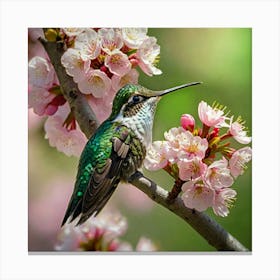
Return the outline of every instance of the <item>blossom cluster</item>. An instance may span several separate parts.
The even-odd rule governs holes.
[[[62,28],[58,29],[48,29],[45,33],[46,39],[50,41],[61,41],[64,45],[65,51],[61,58],[61,63],[65,68],[67,74],[73,78],[82,94],[85,94],[89,104],[96,114],[99,121],[104,121],[111,113],[113,99],[118,90],[127,83],[137,84],[139,75],[136,66],[149,76],[162,74],[161,70],[156,67],[159,60],[160,47],[157,43],[157,39],[147,35],[147,28]],[[35,56],[29,62],[29,85],[28,90],[29,96],[28,100],[29,108],[33,108],[34,112],[40,116],[47,116],[48,118],[45,125],[46,135],[51,145],[68,155],[72,155],[79,156],[85,141],[80,141],[83,137],[79,129],[74,116],[64,98],[60,88],[59,82],[53,67],[46,53],[45,57],[41,56]],[[61,117],[67,109],[70,113],[63,118]],[[63,143],[58,139],[64,138]]]
[[[59,83],[53,67],[52,65],[46,58],[38,56],[34,56],[29,62],[28,69],[28,80],[29,84],[28,91],[28,102],[29,108],[33,108],[34,112],[38,115],[41,116],[45,115],[49,116],[54,115],[57,111],[59,106],[63,105],[66,101],[61,93],[60,95]]]
[[[195,127],[195,120],[192,115],[184,114],[181,118],[181,126],[173,128],[164,133],[165,141],[155,141],[150,148],[144,163],[145,167],[149,170],[153,170],[164,169],[177,179],[179,178],[182,182],[182,198],[185,205],[189,208],[204,211],[211,206],[216,215],[223,216],[228,216],[229,209],[235,199],[237,193],[232,187],[234,180],[244,172],[247,163],[251,160],[252,154],[252,149],[248,146],[238,149],[231,147],[231,143],[225,141],[231,138],[240,143],[245,145],[251,143],[251,137],[247,136],[247,132],[244,126],[244,122],[239,116],[234,122],[234,117],[228,117],[224,112],[224,108],[218,105],[209,106],[206,102],[201,101],[198,107],[198,112],[199,118],[202,123],[202,128]],[[226,130],[223,135],[221,130]]]
[[[130,243],[120,240],[120,237],[126,233],[127,229],[127,221],[121,214],[115,211],[102,211],[97,217],[93,217],[87,220],[83,225],[76,227],[71,224],[66,224],[63,228],[58,237],[57,243],[55,246],[55,250],[60,251],[132,251],[133,247]],[[135,249],[137,251],[155,251],[158,249],[149,238],[141,237],[138,242]]]

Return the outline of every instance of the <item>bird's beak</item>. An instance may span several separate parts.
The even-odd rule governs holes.
[[[160,91],[150,91],[148,94],[149,98],[150,97],[162,96],[171,92],[176,91],[180,89],[196,85],[201,84],[203,83],[201,82],[192,82],[190,83],[189,83],[181,85],[171,88]]]

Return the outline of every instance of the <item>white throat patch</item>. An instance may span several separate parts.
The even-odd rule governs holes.
[[[123,107],[120,113],[116,119],[115,121],[119,122],[131,129],[145,146],[147,148],[151,145],[152,141],[152,137],[153,123],[156,107],[158,102],[160,98],[158,97],[151,97],[146,101],[140,111],[136,114],[132,116],[128,117],[123,117]]]

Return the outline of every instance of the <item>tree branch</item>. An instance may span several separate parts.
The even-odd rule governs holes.
[[[56,72],[58,79],[60,83],[60,87],[63,95],[69,104],[74,113],[76,119],[82,131],[88,139],[92,135],[99,125],[99,123],[92,109],[89,105],[87,101],[85,96],[80,91],[77,85],[70,76],[66,73],[65,69],[61,63],[61,57],[64,52],[63,46],[63,42],[49,42],[42,38],[38,38],[44,47],[49,56],[51,62]]]
[[[173,212],[176,215],[180,217],[190,225],[215,248],[222,251],[248,251],[248,249],[244,246],[217,223],[206,214],[185,207],[181,198],[170,199],[168,196],[168,192],[146,177],[141,172],[136,172],[129,180],[132,184],[145,193],[153,200],[159,204]],[[40,38],[41,42],[49,56],[50,60],[53,65],[59,80],[62,92],[65,98],[69,103],[72,110],[81,129],[88,138],[94,133],[98,126],[98,121],[93,111],[89,105],[85,97],[79,90],[76,83],[73,81],[72,77],[68,76],[64,68],[61,63],[61,57],[64,52],[62,42],[49,42],[44,39]]]
[[[174,200],[170,201],[168,194],[168,192],[149,179],[144,176],[141,172],[136,172],[130,179],[130,183],[132,184],[149,196],[153,200],[164,207],[168,209],[188,223],[203,237],[207,240],[210,245],[221,251],[247,251],[249,250],[245,247],[215,221],[205,213],[199,212],[192,209],[187,208],[180,197],[175,198]]]

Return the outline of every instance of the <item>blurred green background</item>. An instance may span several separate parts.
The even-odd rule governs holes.
[[[159,103],[155,118],[153,140],[161,140],[165,131],[180,124],[180,116],[184,113],[192,114],[199,123],[197,108],[200,101],[203,100],[210,104],[216,101],[226,106],[232,115],[237,116],[242,115],[251,136],[252,106],[252,89],[251,78],[252,60],[251,29],[247,28],[157,28],[148,30],[148,35],[156,37],[161,48],[159,68],[163,71],[162,75],[149,77],[140,72],[139,83],[151,89],[159,90],[194,81],[203,81],[201,85],[176,92],[165,97]],[[44,137],[43,120],[37,125],[33,127],[30,116],[29,135],[29,251],[45,251],[52,250],[56,235],[74,184],[78,159],[73,157],[68,157],[48,145],[48,141]],[[164,208],[153,203],[144,211],[132,207],[121,200],[129,198],[119,194],[121,190],[117,190],[110,202],[117,206],[120,211],[128,220],[128,229],[126,235],[122,239],[130,242],[135,246],[140,236],[145,236],[154,241],[160,251],[216,251],[201,236],[182,220]],[[207,212],[244,245],[251,250],[252,230],[252,182],[251,162],[244,174],[238,178],[233,187],[237,192],[237,199],[230,211],[229,216],[224,218],[215,216],[211,209]],[[173,183],[171,178],[163,171],[151,172],[144,171],[146,175],[169,191]],[[238,143],[234,141],[235,147],[242,147]]]

